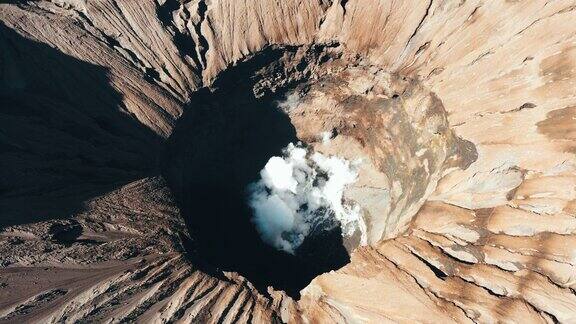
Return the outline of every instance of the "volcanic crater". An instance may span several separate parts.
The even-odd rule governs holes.
[[[0,4],[0,220],[0,322],[292,322],[478,322],[521,321],[543,323],[576,321],[576,192],[574,63],[574,1],[348,1],[108,0],[96,1],[8,1]],[[272,212],[277,238],[263,232],[261,202],[273,196],[296,216],[289,222]],[[270,187],[271,160],[288,170],[290,186]],[[337,168],[348,177],[327,194]],[[298,196],[301,187],[315,194]],[[300,161],[288,154],[297,151]]]

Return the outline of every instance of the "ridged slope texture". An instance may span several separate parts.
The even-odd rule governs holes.
[[[420,1],[356,0],[341,1],[319,0],[182,0],[56,0],[52,1],[8,1],[0,4],[0,209],[5,226],[0,235],[0,322],[148,321],[153,322],[430,322],[576,322],[576,15],[575,0],[533,1],[432,0]],[[297,302],[279,291],[259,292],[247,280],[234,273],[210,273],[199,260],[184,256],[184,246],[191,238],[158,168],[163,145],[185,109],[194,109],[188,100],[197,89],[211,84],[221,72],[270,46],[308,46],[314,44],[338,44],[348,53],[390,73],[416,78],[441,100],[452,132],[476,147],[477,158],[469,167],[445,169],[435,188],[401,235],[356,249],[346,267],[315,277]]]

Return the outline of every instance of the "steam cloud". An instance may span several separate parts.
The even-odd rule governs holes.
[[[334,156],[328,157],[319,153],[310,154],[306,148],[291,143],[284,150],[283,157],[272,157],[260,173],[262,179],[249,186],[248,190],[250,195],[249,204],[254,211],[253,222],[263,241],[278,249],[293,254],[308,235],[319,230],[328,230],[340,225],[344,235],[351,235],[359,226],[363,224],[360,215],[360,209],[357,205],[343,203],[343,192],[346,186],[356,181],[357,173],[348,161]]]

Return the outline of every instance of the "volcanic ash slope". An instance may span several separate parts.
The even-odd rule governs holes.
[[[0,206],[3,228],[0,234],[0,322],[136,321],[141,322],[431,322],[576,322],[576,23],[575,0],[534,1],[429,0],[425,1],[171,0],[55,0],[51,1],[6,1],[0,4]],[[215,271],[186,250],[195,237],[188,231],[175,197],[181,185],[163,179],[182,166],[164,167],[165,149],[181,116],[195,111],[194,97],[200,88],[216,85],[225,73],[245,63],[261,64],[269,70],[253,93],[317,75],[331,61],[341,73],[343,62],[396,77],[413,80],[441,103],[448,128],[440,136],[457,139],[467,145],[431,147],[441,153],[440,167],[419,176],[427,179],[425,194],[410,193],[413,202],[395,201],[402,214],[379,222],[367,244],[354,249],[349,265],[315,277],[296,300],[270,288],[266,295],[237,273]],[[277,52],[276,61],[302,59],[307,67],[258,60],[258,53]],[[366,80],[348,87],[367,97],[377,82],[366,74]],[[293,51],[318,48],[329,56],[327,64],[320,56]],[[261,72],[234,80],[240,85]],[[309,121],[291,116],[296,127]],[[402,230],[386,232],[391,226]]]

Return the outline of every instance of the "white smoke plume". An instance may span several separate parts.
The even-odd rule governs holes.
[[[292,92],[287,94],[284,100],[279,100],[281,101],[276,102],[277,107],[281,109],[282,111],[287,112],[295,108],[300,104],[300,99],[301,101],[300,95],[296,92]]]
[[[291,143],[284,150],[283,157],[272,157],[260,173],[262,179],[249,186],[249,205],[254,210],[253,222],[263,241],[276,248],[293,254],[308,235],[316,231],[331,229],[338,225],[342,226],[343,235],[350,235],[361,225],[360,207],[343,202],[343,192],[346,187],[357,180],[357,174],[350,162],[334,156],[328,157],[319,153],[309,153],[306,148]]]

